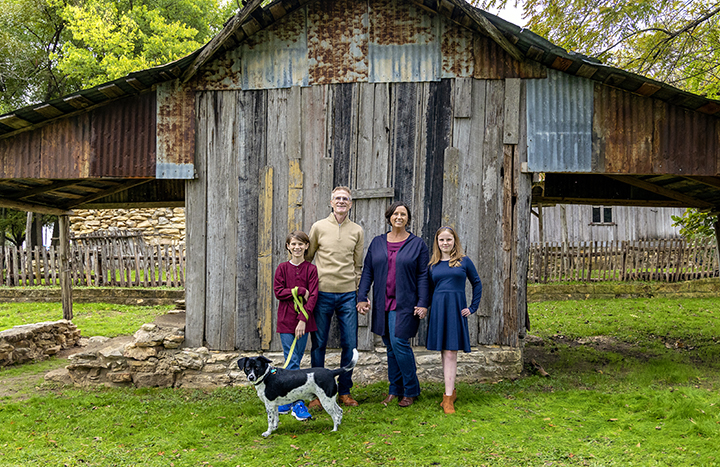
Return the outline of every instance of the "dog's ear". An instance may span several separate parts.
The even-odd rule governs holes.
[[[273,362],[264,356],[260,356],[259,355],[258,360],[262,361],[267,364],[271,364]]]
[[[242,369],[244,369],[247,361],[249,359],[246,357],[242,357],[244,358],[239,359],[237,363],[239,368]]]

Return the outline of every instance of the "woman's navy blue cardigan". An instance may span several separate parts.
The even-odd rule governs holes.
[[[428,274],[429,252],[425,242],[420,238],[411,233],[409,237],[398,252],[396,258],[396,314],[395,333],[396,337],[406,339],[414,337],[417,333],[419,325],[419,319],[413,314],[415,306],[428,308],[429,304],[429,287]],[[372,332],[381,336],[386,335],[386,318],[385,301],[388,269],[387,234],[377,235],[372,241],[366,255],[358,292],[358,302],[367,301],[371,284],[373,284],[372,323]]]

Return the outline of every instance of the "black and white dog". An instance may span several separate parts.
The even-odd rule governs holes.
[[[249,381],[254,384],[259,398],[264,402],[268,418],[268,430],[261,435],[267,437],[278,428],[278,406],[285,404],[289,404],[299,400],[317,397],[325,411],[331,416],[334,424],[333,431],[337,431],[342,419],[343,411],[337,403],[338,388],[336,378],[339,375],[352,370],[358,361],[358,351],[353,348],[353,358],[348,366],[339,369],[331,370],[323,368],[315,368],[295,370],[289,370],[273,367],[270,360],[263,356],[249,358],[245,356],[238,361],[239,368],[244,371]]]

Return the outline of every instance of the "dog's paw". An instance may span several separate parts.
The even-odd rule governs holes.
[[[268,430],[268,431],[262,433],[262,436],[265,438],[267,438],[269,435],[270,437],[271,431]]]

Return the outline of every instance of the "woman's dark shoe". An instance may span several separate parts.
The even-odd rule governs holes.
[[[389,394],[381,403],[386,406],[393,400],[398,398],[398,396],[397,395]]]
[[[414,397],[404,397],[399,401],[398,405],[401,407],[407,407],[411,406],[414,402],[416,398]]]

